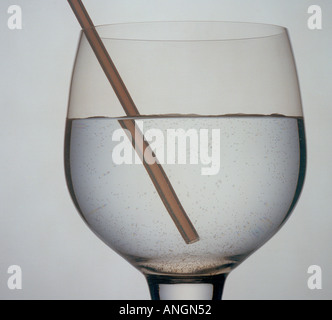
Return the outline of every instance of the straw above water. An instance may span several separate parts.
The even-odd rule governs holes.
[[[152,164],[148,164],[144,159],[145,157],[150,158],[155,156],[148,143],[144,140],[144,136],[137,127],[134,120],[123,120],[119,121],[122,128],[128,130],[131,134],[133,146],[140,157],[159,195],[180,233],[187,244],[193,243],[199,240],[198,234],[182,206],[170,182],[161,165],[156,161]],[[138,110],[119,74],[103,43],[96,30],[81,0],[68,0],[95,54],[122,106],[127,116],[132,117],[136,117],[140,115]],[[142,149],[137,149],[137,146],[142,146]]]

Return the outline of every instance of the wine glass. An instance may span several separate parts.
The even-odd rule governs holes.
[[[287,29],[279,26],[251,23],[219,22],[149,22],[106,25],[95,27],[140,113],[138,117],[128,117],[109,83],[86,38],[82,32],[73,72],[65,138],[65,167],[68,187],[77,209],[89,227],[110,247],[146,276],[152,300],[184,299],[218,300],[222,298],[223,287],[228,274],[274,235],[288,219],[298,200],[303,186],[306,162],[305,130],[296,68]],[[183,209],[189,221],[187,226],[170,214],[168,191],[160,190],[162,185],[168,185],[174,192],[175,202]],[[159,186],[151,169],[154,162],[160,169],[165,180]],[[190,242],[184,235],[188,228],[194,231]],[[138,144],[146,144],[151,152],[145,152]],[[127,124],[135,124],[135,130],[128,130]]]

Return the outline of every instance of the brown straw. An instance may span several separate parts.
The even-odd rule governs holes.
[[[157,162],[156,158],[148,143],[144,140],[144,136],[136,125],[133,119],[119,121],[122,128],[128,130],[131,134],[133,146],[140,157],[156,189],[166,208],[182,236],[186,243],[190,244],[199,240],[199,237],[194,227],[182,206],[174,190],[161,165]],[[94,52],[121,104],[127,116],[132,117],[136,117],[140,115],[130,95],[117,70],[97,32],[81,0],[68,0]],[[156,160],[152,165],[145,161],[145,158]],[[138,149],[141,145],[143,149]]]

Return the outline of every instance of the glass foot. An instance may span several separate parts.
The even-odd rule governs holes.
[[[153,300],[221,300],[223,292],[224,285],[228,274],[223,274],[214,276],[180,277],[160,276],[152,275],[146,275],[147,281],[149,286],[151,298]]]

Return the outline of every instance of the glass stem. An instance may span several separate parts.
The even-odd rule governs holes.
[[[223,288],[228,274],[220,274],[222,275],[208,276],[199,276],[177,277],[169,276],[149,275],[145,275],[149,286],[151,298],[153,300],[222,300]]]

